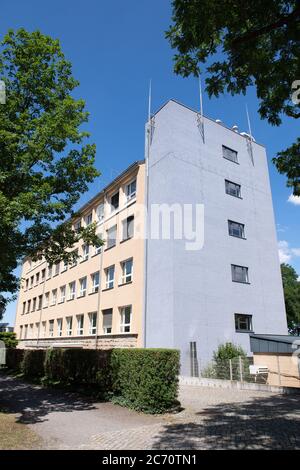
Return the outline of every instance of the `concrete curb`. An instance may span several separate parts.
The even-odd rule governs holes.
[[[203,387],[222,388],[240,390],[252,390],[257,391],[277,393],[284,394],[300,394],[300,388],[292,387],[275,386],[271,386],[266,384],[262,384],[242,382],[226,380],[205,378],[179,376],[179,385],[186,385]]]

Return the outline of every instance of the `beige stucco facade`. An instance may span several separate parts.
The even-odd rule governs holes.
[[[263,366],[268,367],[268,374],[267,383],[270,385],[292,387],[300,387],[300,376],[299,357],[298,359],[291,354],[261,353],[254,353],[253,357],[254,359],[254,365]]]
[[[79,252],[78,262],[72,266],[65,266],[63,261],[56,266],[49,267],[44,260],[34,263],[29,259],[24,260],[22,271],[22,286],[20,290],[16,315],[15,328],[20,347],[47,347],[55,345],[71,344],[86,347],[134,347],[143,345],[142,330],[142,322],[144,291],[144,216],[143,212],[145,193],[145,166],[143,162],[137,162],[132,165],[113,182],[96,196],[80,210],[81,218],[74,221],[74,227],[79,222],[84,225],[91,222],[97,222],[97,233],[101,234],[106,244],[99,250],[92,246],[86,248],[82,242],[73,247]]]

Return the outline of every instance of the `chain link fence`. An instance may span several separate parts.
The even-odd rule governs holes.
[[[252,359],[239,356],[234,358],[230,359],[223,360],[219,359],[213,362],[204,369],[200,371],[200,377],[207,378],[226,380],[257,383],[263,384],[267,383],[268,373],[252,374],[250,372],[250,367],[253,363]]]

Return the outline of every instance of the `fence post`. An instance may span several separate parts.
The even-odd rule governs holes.
[[[277,354],[276,356],[277,360],[277,364],[278,380],[278,385],[281,386],[281,375],[280,368],[279,355]]]
[[[232,361],[233,360],[229,359],[230,376],[230,379],[232,382],[233,378],[233,374],[232,365]]]
[[[240,377],[240,381],[243,382],[243,365],[242,358],[243,357],[239,356],[239,367]]]

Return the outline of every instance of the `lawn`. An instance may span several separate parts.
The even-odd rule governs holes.
[[[26,425],[21,423],[16,422],[18,416],[11,414],[0,412],[0,450],[10,450],[15,449],[19,450],[24,449],[22,450],[36,449],[40,448],[41,442],[40,438]]]

